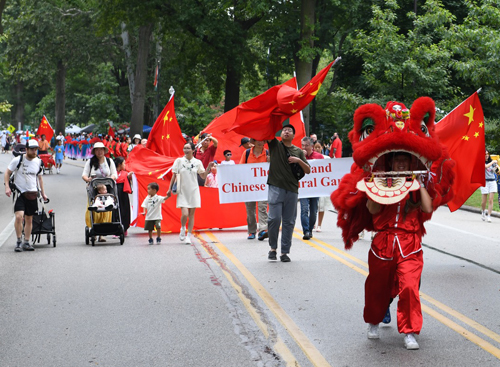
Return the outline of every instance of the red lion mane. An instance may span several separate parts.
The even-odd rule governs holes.
[[[365,193],[356,188],[357,183],[364,178],[371,176],[374,163],[386,154],[401,151],[410,153],[416,160],[423,161],[430,172],[426,187],[433,200],[433,206],[434,210],[443,205],[453,198],[453,192],[451,188],[454,178],[453,168],[454,162],[450,158],[445,146],[440,143],[434,131],[435,119],[435,103],[430,97],[419,97],[413,104],[409,111],[400,102],[389,102],[385,110],[377,104],[368,104],[360,106],[355,112],[353,129],[349,132],[349,139],[353,148],[353,164],[350,172],[343,177],[338,188],[331,195],[332,203],[338,211],[337,225],[342,229],[342,235],[346,250],[350,249],[363,230],[373,230],[372,216],[366,207],[367,197]],[[423,223],[431,218],[432,214],[421,213],[419,219],[423,227]]]

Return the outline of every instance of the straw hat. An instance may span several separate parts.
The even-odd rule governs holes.
[[[93,147],[91,151],[91,154],[94,155],[94,150],[97,148],[103,148],[105,150],[105,154],[107,154],[109,151],[109,149],[105,146],[104,145],[102,142],[96,142]]]

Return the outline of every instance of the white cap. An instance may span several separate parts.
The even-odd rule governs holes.
[[[32,139],[33,140],[29,140],[26,144],[26,148],[39,148],[39,145],[37,141]]]

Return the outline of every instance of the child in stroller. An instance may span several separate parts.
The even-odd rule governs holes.
[[[97,211],[101,212],[116,209],[116,205],[114,195],[108,194],[106,186],[103,184],[97,184],[96,189],[98,194],[96,196],[92,205],[88,207],[88,211]]]

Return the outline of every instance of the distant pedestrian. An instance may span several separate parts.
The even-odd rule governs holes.
[[[332,138],[329,154],[330,158],[341,158],[342,156],[342,142],[338,136],[338,132],[335,132]]]
[[[303,240],[310,240],[313,236],[312,232],[316,222],[317,216],[319,197],[312,197],[308,198],[304,198],[300,199],[301,215],[301,223],[303,230]],[[304,137],[301,142],[304,153],[307,160],[324,159],[323,155],[313,150],[313,143],[312,138]]]
[[[218,145],[218,140],[214,137],[211,136],[211,134],[203,133],[200,137],[201,141],[198,148],[194,152],[194,157],[202,162],[204,168],[207,168],[209,163],[213,162],[216,152]],[[199,186],[204,186],[205,182],[205,177],[198,176],[198,182]]]
[[[494,196],[498,189],[496,183],[495,170],[498,165],[496,161],[492,160],[490,156],[488,150],[485,153],[485,186],[480,188],[482,196],[481,209],[482,207],[481,215],[483,221],[488,220],[486,221],[491,222],[491,212],[492,212]],[[488,202],[488,210],[486,213],[486,202]]]
[[[247,215],[248,235],[247,239],[252,240],[256,238],[256,234],[258,233],[258,240],[262,241],[266,238],[268,238],[268,212],[267,214],[268,202],[265,200],[261,201],[255,202],[245,202],[246,211]],[[244,151],[240,159],[240,164],[255,163],[263,163],[269,161],[269,150],[264,149],[265,141],[257,141],[252,139],[251,144],[254,146]],[[257,213],[258,215],[258,228],[257,225]]]
[[[115,160],[115,164],[117,171],[117,178],[116,180],[121,221],[124,228],[124,233],[126,237],[130,226],[130,203],[129,196],[132,192],[131,181],[131,177],[133,173],[126,170],[126,160],[122,157],[117,157]]]
[[[163,196],[157,195],[159,190],[159,186],[156,182],[148,183],[147,189],[148,195],[144,200],[141,206],[144,210],[142,215],[146,215],[144,229],[148,231],[149,237],[149,245],[153,245],[153,232],[155,228],[157,234],[156,243],[158,246],[161,242],[161,231],[162,209],[161,205],[168,199],[168,196]]]
[[[185,156],[176,159],[172,167],[172,177],[167,195],[167,199],[172,195],[174,184],[177,184],[176,192],[177,198],[176,207],[181,209],[181,226],[179,239],[190,245],[192,241],[191,237],[194,225],[195,209],[201,207],[201,199],[198,181],[198,175],[204,180],[214,163],[210,162],[205,170],[203,164],[199,159],[194,158],[195,147],[193,143],[186,143],[183,149]],[[188,226],[186,234],[186,224]]]
[[[231,150],[226,150],[223,152],[225,160],[219,163],[222,165],[234,165],[235,163],[233,159],[232,161],[232,154]]]
[[[65,148],[63,144],[63,140],[59,139],[57,139],[57,144],[54,149],[55,155],[55,157],[56,169],[58,175],[62,166],[63,161],[65,158]]]
[[[271,250],[268,255],[268,260],[277,260],[277,249],[280,224],[282,226],[281,247],[281,253],[280,260],[283,262],[290,262],[289,254],[292,241],[293,231],[296,221],[299,180],[292,169],[292,164],[297,164],[306,174],[310,174],[310,167],[302,150],[292,144],[293,139],[295,135],[295,128],[291,125],[285,125],[282,129],[280,142],[275,138],[267,142],[270,150],[270,164],[267,184],[269,185],[268,194],[269,211],[268,214],[268,227],[269,243]]]

